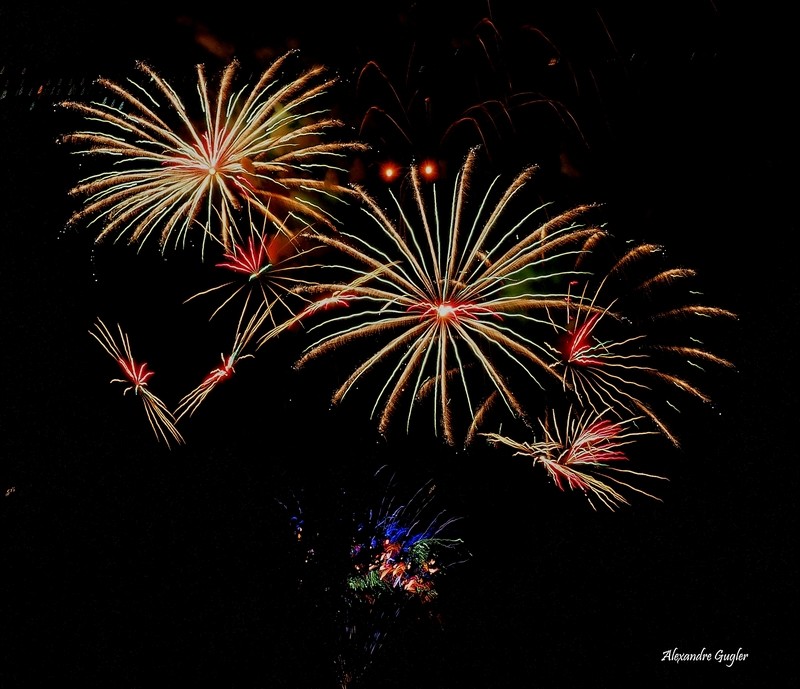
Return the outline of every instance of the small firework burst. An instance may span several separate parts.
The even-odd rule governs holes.
[[[638,430],[635,424],[642,419],[634,417],[620,421],[609,419],[607,414],[586,411],[580,412],[570,407],[562,423],[554,412],[541,423],[542,439],[534,442],[520,442],[500,433],[483,433],[489,442],[495,445],[503,445],[515,450],[514,455],[530,458],[534,466],[542,466],[560,490],[567,488],[583,492],[594,508],[592,497],[596,497],[601,504],[612,510],[629,502],[622,492],[631,491],[653,498],[658,498],[632,485],[630,481],[638,479],[666,480],[662,477],[635,471],[621,467],[629,460],[625,448],[640,437],[656,432]]]
[[[468,155],[446,203],[440,201],[436,183],[423,188],[417,167],[411,169],[413,196],[405,202],[389,192],[398,212],[396,221],[363,189],[358,189],[367,218],[367,226],[358,233],[318,234],[318,241],[344,254],[349,264],[340,266],[346,277],[339,283],[318,284],[313,290],[348,307],[342,316],[334,309],[317,309],[327,317],[308,330],[326,329],[297,362],[298,367],[353,342],[369,340],[374,350],[336,391],[332,401],[339,403],[364,375],[385,364],[390,364],[372,411],[379,410],[379,430],[385,432],[403,398],[410,398],[406,427],[416,400],[433,399],[435,429],[452,445],[457,439],[456,408],[473,420],[479,396],[492,389],[515,416],[526,416],[517,389],[543,386],[542,379],[561,380],[551,366],[553,356],[540,342],[530,339],[530,331],[547,323],[547,310],[562,307],[568,295],[562,286],[574,277],[574,256],[589,238],[603,231],[583,221],[591,206],[580,206],[540,222],[534,218],[545,214],[544,203],[513,217],[509,208],[535,171],[526,168],[498,196],[495,191],[498,177],[478,199],[477,212],[468,213],[475,163],[474,148]],[[369,225],[377,226],[378,238],[373,240]]]
[[[287,523],[287,535],[298,566],[298,586],[310,591],[316,588],[328,600],[329,606],[315,605],[312,613],[315,625],[325,626],[322,612],[329,610],[337,642],[332,649],[340,688],[359,685],[378,656],[390,651],[391,641],[409,633],[424,642],[426,633],[442,631],[441,622],[444,612],[439,606],[448,593],[446,582],[454,569],[470,560],[471,555],[456,529],[460,518],[449,516],[443,507],[437,485],[431,480],[415,485],[399,482],[394,474],[385,483],[382,479],[389,467],[384,466],[372,476],[377,481],[365,491],[340,490],[334,506],[326,501],[321,506],[308,494],[302,495],[302,504],[294,490],[278,504],[283,508]]]
[[[244,239],[223,253],[214,267],[234,278],[196,293],[188,298],[187,302],[219,292],[228,293],[212,313],[211,319],[238,299],[242,300],[240,323],[252,312],[261,315],[253,320],[255,327],[268,326],[267,332],[261,337],[261,344],[282,330],[302,307],[307,306],[307,300],[293,305],[291,299],[297,299],[298,287],[312,284],[306,275],[316,267],[308,259],[321,247],[310,242],[307,232],[301,231],[289,237],[279,231],[268,232],[268,225],[265,221],[260,228],[250,219],[250,231]]]
[[[171,441],[181,444],[185,441],[175,425],[175,418],[161,399],[152,393],[148,386],[154,371],[149,370],[146,363],[138,363],[134,360],[128,335],[118,326],[118,336],[117,340],[102,320],[98,319],[90,334],[117,363],[125,377],[112,379],[112,383],[118,382],[126,385],[123,394],[132,391],[142,402],[149,423],[157,438],[169,446]]]
[[[339,198],[347,191],[336,179],[344,170],[339,162],[350,152],[364,148],[361,144],[332,140],[331,133],[342,125],[318,101],[335,84],[322,67],[312,67],[286,80],[288,53],[273,62],[252,86],[234,88],[240,65],[234,60],[222,71],[215,89],[210,89],[203,64],[197,66],[197,90],[200,100],[200,111],[196,117],[171,85],[148,64],[138,63],[139,71],[150,81],[151,90],[131,79],[127,86],[101,77],[99,84],[111,98],[89,103],[65,100],[61,106],[82,116],[96,127],[62,136],[62,142],[76,146],[81,155],[100,156],[113,161],[111,168],[81,180],[70,192],[83,200],[83,206],[72,215],[68,224],[98,224],[97,239],[128,237],[129,241],[140,243],[157,234],[163,251],[169,239],[183,245],[195,226],[203,229],[203,245],[208,236],[216,237],[231,252],[236,241],[234,220],[244,207],[256,209],[279,230],[291,235],[297,221],[332,224],[329,200]]]

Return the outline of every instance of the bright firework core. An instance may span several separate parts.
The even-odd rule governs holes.
[[[431,317],[439,321],[447,323],[456,322],[463,318],[469,318],[477,321],[479,314],[488,314],[493,313],[491,310],[471,302],[465,302],[461,303],[448,301],[441,301],[439,302],[423,302],[410,306],[407,311],[419,311],[421,317]]]
[[[455,307],[448,302],[443,302],[438,305],[436,309],[437,317],[441,320],[448,320],[457,319],[458,315]]]

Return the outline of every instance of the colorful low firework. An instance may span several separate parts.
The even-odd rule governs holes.
[[[379,596],[395,593],[417,598],[424,603],[433,601],[437,597],[436,579],[447,559],[447,551],[458,552],[463,545],[461,540],[441,538],[441,534],[454,520],[439,521],[441,514],[429,523],[419,522],[420,516],[427,504],[417,505],[414,500],[393,510],[387,514],[376,516],[359,525],[351,551],[353,570],[347,581],[348,588],[357,597],[369,602],[375,601]],[[426,486],[415,497],[429,499],[433,492],[433,486]]]
[[[378,379],[378,394],[372,411],[379,416],[379,430],[384,433],[405,399],[408,403],[405,426],[408,430],[416,401],[433,401],[434,428],[452,445],[473,419],[480,401],[493,390],[515,417],[527,416],[518,392],[561,380],[552,367],[553,356],[540,340],[531,339],[531,333],[548,323],[548,309],[562,308],[568,296],[567,285],[577,275],[572,266],[588,241],[604,231],[584,221],[590,206],[581,206],[548,218],[545,204],[524,207],[516,216],[511,209],[535,171],[527,168],[498,193],[498,177],[481,194],[474,180],[475,150],[471,150],[452,189],[441,198],[437,184],[424,185],[415,166],[410,174],[414,195],[404,203],[389,190],[396,212],[393,217],[366,190],[358,189],[366,219],[351,232],[318,235],[317,240],[342,254],[341,281],[320,284],[306,291],[319,293],[326,307],[314,312],[325,314],[321,324],[309,326],[309,332],[324,331],[297,362],[297,367],[359,341],[368,343],[372,350],[333,395],[334,404],[339,402],[370,372]]]
[[[111,383],[121,383],[126,385],[123,394],[131,392],[141,400],[149,423],[157,438],[169,446],[172,441],[181,444],[185,441],[175,425],[175,418],[164,402],[149,390],[149,380],[154,374],[145,363],[139,363],[134,360],[128,335],[118,326],[118,337],[115,337],[102,320],[98,319],[95,325],[95,329],[90,331],[90,335],[95,338],[107,353],[116,361],[125,377],[112,379]]]
[[[440,601],[447,593],[446,582],[457,567],[472,558],[463,540],[456,535],[458,518],[448,516],[441,504],[436,485],[431,480],[409,490],[399,485],[395,474],[385,483],[386,466],[375,473],[376,484],[366,491],[340,490],[335,506],[326,500],[322,509],[307,493],[300,502],[294,492],[279,503],[285,511],[291,548],[297,557],[299,585],[311,595],[315,586],[330,606],[316,605],[311,613],[316,624],[324,628],[330,621],[337,639],[333,656],[340,688],[358,686],[368,681],[369,670],[377,659],[391,650],[391,641],[406,633],[413,634],[423,644],[427,633],[442,633]],[[330,620],[323,618],[326,610],[330,612]]]
[[[319,101],[335,84],[322,67],[303,68],[298,76],[288,77],[290,52],[274,61],[252,85],[236,86],[240,65],[236,60],[223,69],[215,88],[210,87],[203,64],[197,66],[198,109],[194,111],[155,69],[146,63],[137,64],[145,84],[131,79],[124,85],[103,77],[98,82],[106,97],[93,102],[65,101],[61,106],[82,116],[93,128],[70,133],[61,139],[83,155],[108,160],[109,167],[82,180],[70,192],[84,202],[68,221],[72,225],[85,222],[97,228],[97,240],[125,238],[139,244],[155,234],[163,250],[169,241],[182,246],[197,229],[202,230],[202,242],[213,236],[230,252],[237,241],[234,221],[245,207],[257,210],[279,230],[289,235],[308,223],[334,224],[330,206],[348,191],[337,180],[346,171],[342,161],[350,152],[364,148],[362,144],[335,140],[334,133],[342,126]]]
[[[408,501],[396,504],[398,498],[387,491],[383,504],[370,509],[357,520],[350,552],[350,571],[340,613],[342,629],[342,648],[338,660],[341,687],[346,687],[362,676],[379,651],[406,622],[410,622],[419,634],[419,625],[436,619],[435,605],[442,581],[451,568],[468,560],[469,556],[462,540],[447,535],[457,519],[445,515],[444,511],[436,507],[437,499],[436,488],[433,483],[426,483],[414,493]]]

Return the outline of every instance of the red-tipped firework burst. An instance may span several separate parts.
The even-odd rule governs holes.
[[[630,480],[647,479],[666,480],[662,477],[638,472],[621,467],[629,460],[624,449],[639,437],[656,431],[637,431],[636,424],[641,418],[629,418],[622,421],[608,419],[605,414],[588,411],[580,412],[571,407],[561,423],[554,412],[541,423],[542,439],[531,443],[518,441],[498,433],[483,433],[490,443],[509,447],[515,450],[514,455],[530,458],[534,466],[542,466],[559,489],[563,491],[567,488],[583,492],[594,508],[592,497],[597,498],[601,504],[612,510],[629,502],[622,491],[632,491],[653,498],[658,498],[632,485]]]
[[[185,441],[175,425],[175,418],[163,401],[150,391],[148,384],[153,372],[148,369],[146,363],[138,363],[134,360],[128,335],[118,326],[118,336],[117,340],[102,320],[98,319],[90,335],[95,338],[107,353],[116,361],[125,377],[112,379],[112,383],[118,382],[126,385],[123,394],[132,391],[142,402],[149,423],[157,438],[169,446],[171,441],[181,444]]]
[[[636,399],[627,389],[634,386],[640,391],[646,386],[632,381],[632,372],[651,371],[645,362],[647,358],[639,349],[644,335],[636,334],[621,340],[602,339],[599,335],[605,320],[618,321],[618,315],[612,310],[613,304],[603,307],[597,305],[600,288],[591,299],[586,298],[585,289],[582,294],[575,296],[570,294],[564,303],[565,319],[563,324],[552,321],[558,337],[554,344],[547,342],[556,359],[552,367],[560,372],[564,391],[572,391],[582,405],[596,409],[600,407],[614,408],[622,400]],[[611,325],[612,332],[618,322]]]
[[[311,244],[306,232],[299,232],[290,238],[278,231],[269,234],[266,222],[259,228],[250,220],[250,231],[244,240],[225,251],[215,267],[235,278],[192,295],[186,302],[220,292],[229,292],[211,314],[211,319],[238,298],[243,297],[239,322],[243,322],[250,312],[262,314],[257,320],[259,326],[270,326],[263,335],[262,343],[282,330],[305,303],[292,304],[291,299],[297,299],[298,287],[306,287],[311,284],[305,274],[316,266],[309,263],[310,256],[321,247],[316,244]]]
[[[78,147],[79,154],[104,157],[114,162],[110,169],[85,178],[70,193],[85,200],[82,208],[74,213],[68,223],[100,224],[97,239],[128,237],[131,242],[141,242],[156,233],[164,250],[169,239],[183,245],[194,226],[204,229],[203,243],[208,236],[217,238],[228,251],[236,243],[234,219],[244,207],[256,209],[280,231],[292,235],[295,221],[333,223],[327,203],[348,191],[335,180],[344,170],[339,161],[351,151],[364,149],[363,144],[325,139],[340,124],[317,102],[335,83],[320,66],[306,69],[293,79],[284,80],[289,53],[272,62],[252,87],[233,88],[240,65],[234,60],[223,70],[215,90],[210,90],[203,65],[197,65],[197,89],[200,99],[200,113],[195,117],[170,84],[145,62],[137,66],[154,87],[150,90],[132,80],[126,86],[101,77],[98,84],[112,97],[93,103],[66,101],[60,105],[83,116],[97,128],[67,134],[61,141]],[[169,124],[163,117],[169,115],[175,120]]]

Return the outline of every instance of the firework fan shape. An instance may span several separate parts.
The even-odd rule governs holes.
[[[584,244],[603,230],[580,222],[591,206],[580,206],[539,223],[534,218],[545,213],[543,204],[510,219],[509,207],[533,175],[534,168],[525,169],[498,195],[495,191],[499,178],[495,178],[483,195],[477,193],[477,211],[470,213],[476,152],[471,149],[447,199],[439,199],[437,184],[424,186],[416,166],[411,171],[412,196],[400,200],[389,190],[396,212],[396,221],[364,189],[357,189],[368,221],[359,233],[319,234],[319,241],[339,251],[350,263],[339,267],[352,279],[315,285],[325,309],[314,304],[296,316],[303,321],[324,313],[322,322],[308,328],[312,332],[325,329],[296,363],[297,367],[358,341],[366,341],[375,348],[332,395],[336,404],[365,376],[385,364],[388,369],[372,411],[379,414],[379,430],[384,433],[405,398],[410,398],[406,422],[408,430],[416,400],[433,399],[435,429],[450,445],[457,442],[457,415],[463,410],[470,422],[477,418],[486,387],[518,418],[526,414],[517,389],[545,388],[544,380],[561,381],[548,348],[530,337],[530,331],[548,325],[547,309],[563,308],[575,258]]]
[[[138,363],[134,360],[128,335],[118,326],[118,338],[116,338],[102,320],[98,319],[90,334],[117,363],[122,371],[125,378],[116,378],[111,380],[112,384],[116,382],[127,385],[122,394],[132,391],[142,402],[149,423],[157,438],[169,446],[172,440],[182,445],[184,439],[176,427],[174,417],[162,400],[150,391],[148,385],[154,371],[149,370],[146,363]]]
[[[632,491],[656,499],[656,497],[631,484],[630,480],[649,479],[666,480],[662,477],[623,468],[629,459],[624,450],[643,435],[653,434],[657,431],[640,431],[636,425],[640,418],[633,417],[620,421],[609,419],[607,414],[570,407],[561,422],[554,411],[541,422],[542,439],[534,442],[520,442],[500,433],[482,433],[490,443],[509,447],[514,450],[514,456],[528,457],[534,466],[542,466],[559,489],[563,491],[567,488],[584,492],[593,508],[592,496],[597,498],[601,504],[612,510],[630,503],[623,493]]]
[[[550,315],[556,337],[545,342],[555,359],[553,367],[561,377],[564,391],[570,390],[578,404],[596,414],[613,415],[620,419],[633,415],[643,415],[677,447],[680,441],[665,419],[666,409],[678,410],[681,404],[679,397],[690,397],[710,404],[711,398],[692,381],[709,366],[732,369],[734,364],[704,347],[699,326],[706,326],[722,319],[735,320],[737,315],[725,309],[700,303],[698,289],[679,289],[697,276],[695,271],[687,268],[665,266],[663,247],[647,243],[635,244],[617,257],[609,235],[598,236],[577,261],[576,268],[589,277],[573,281],[572,288],[582,281],[581,293],[571,293],[561,309]],[[588,292],[593,276],[602,276],[600,282]]]
[[[85,178],[70,190],[72,195],[83,199],[83,206],[72,215],[67,224],[99,224],[97,239],[128,237],[129,241],[141,243],[156,233],[163,250],[169,240],[183,246],[194,225],[203,228],[203,242],[212,235],[229,251],[236,242],[234,220],[243,207],[256,209],[281,231],[292,234],[296,225],[319,222],[333,224],[329,203],[348,191],[336,181],[343,169],[340,161],[350,152],[364,148],[363,144],[331,140],[331,133],[342,126],[318,101],[335,83],[320,66],[307,69],[291,80],[284,77],[292,51],[275,60],[252,86],[234,87],[241,66],[234,60],[223,70],[214,90],[209,86],[203,64],[196,67],[200,110],[196,118],[171,85],[146,63],[138,62],[138,69],[149,81],[145,86],[131,80],[127,86],[102,77],[98,83],[109,95],[101,102],[64,101],[60,106],[83,116],[95,128],[64,135],[61,142],[77,147],[78,154],[103,157],[114,162],[109,169]]]

